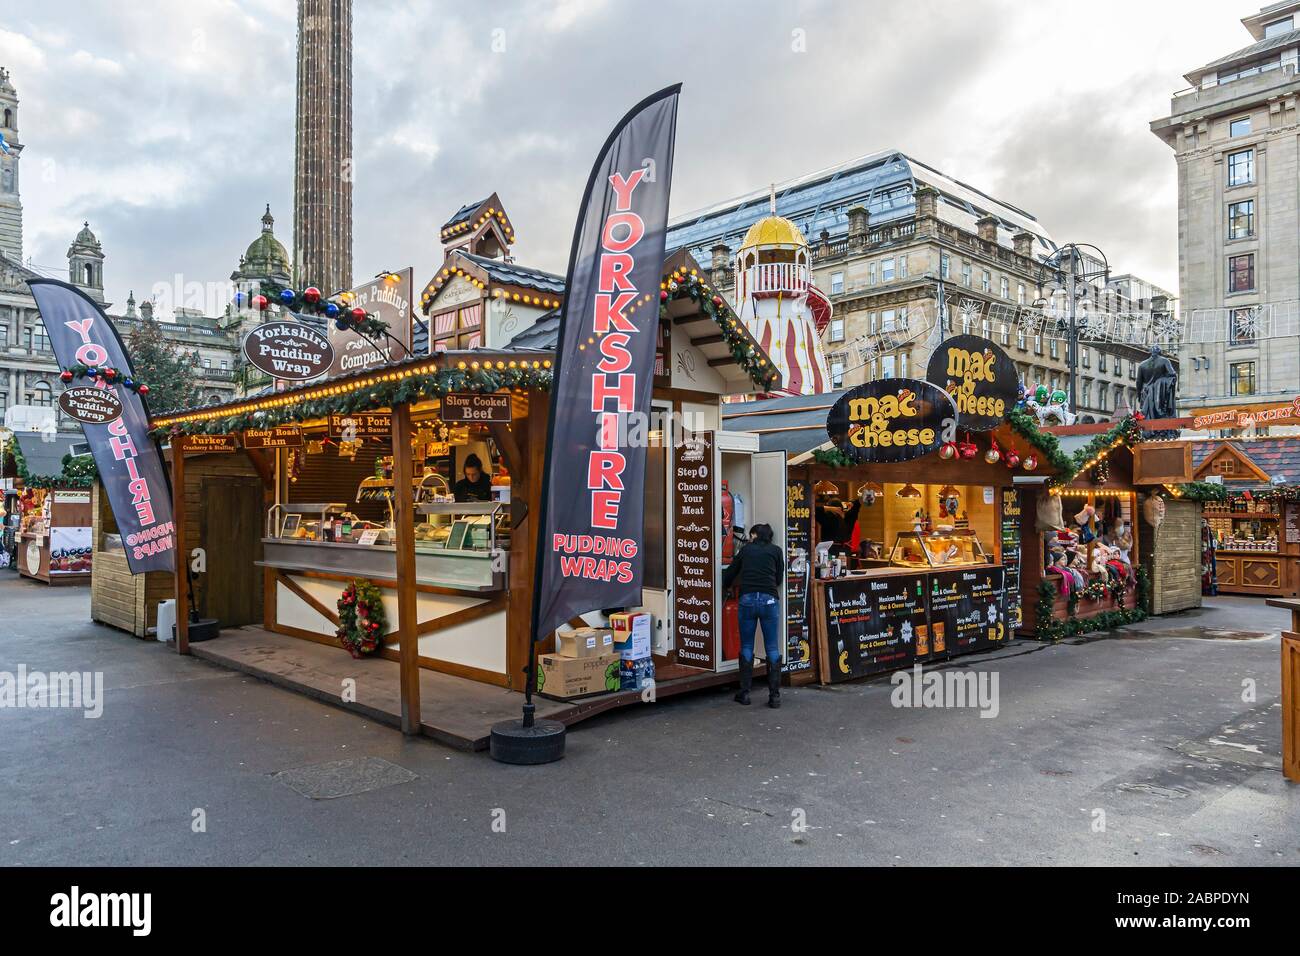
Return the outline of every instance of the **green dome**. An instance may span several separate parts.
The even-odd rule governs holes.
[[[246,274],[269,276],[283,274],[291,274],[290,259],[284,246],[273,234],[274,219],[269,212],[269,203],[262,219],[262,232],[248,247],[241,265],[241,271]]]

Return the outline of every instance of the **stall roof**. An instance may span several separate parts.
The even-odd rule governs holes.
[[[533,268],[521,266],[515,263],[473,254],[457,249],[452,250],[452,254],[466,260],[483,269],[495,282],[529,288],[548,293],[562,295],[566,289],[564,277]]]
[[[80,435],[49,435],[34,431],[15,431],[14,437],[25,461],[28,474],[45,478],[58,478],[64,474],[63,457],[73,453],[73,446],[83,441]]]
[[[1197,470],[1211,457],[1226,446],[1265,474],[1272,483],[1287,484],[1300,484],[1300,437],[1273,437],[1269,438],[1201,441],[1192,442],[1193,471]],[[1230,490],[1253,490],[1268,486],[1258,481],[1228,481],[1224,485]]]
[[[830,408],[849,388],[819,394],[724,404],[722,416],[724,430],[748,432],[759,435],[760,451],[784,451],[789,458],[809,452],[828,442],[826,419]]]

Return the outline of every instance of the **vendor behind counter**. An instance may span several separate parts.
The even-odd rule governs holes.
[[[474,452],[465,458],[463,469],[463,477],[456,481],[453,487],[453,494],[456,502],[486,502],[492,500],[492,484],[490,476],[484,471],[481,459]]]

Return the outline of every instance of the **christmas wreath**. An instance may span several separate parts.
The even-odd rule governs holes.
[[[339,625],[337,634],[344,646],[355,659],[374,653],[388,628],[380,589],[369,581],[354,580],[343,591],[338,601]]]

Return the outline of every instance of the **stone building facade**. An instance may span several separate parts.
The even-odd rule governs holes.
[[[1025,333],[1012,316],[1034,308],[1050,317],[1066,315],[1066,298],[1043,263],[1057,245],[1033,216],[896,151],[869,156],[775,187],[777,212],[802,227],[812,250],[813,282],[832,302],[831,319],[821,332],[834,386],[850,386],[882,377],[925,377],[926,364],[938,338],[933,326],[941,314],[944,334],[979,333],[1001,344],[1016,364],[1024,383],[1068,390],[1067,345],[1060,336]],[[711,262],[714,284],[730,294],[734,289],[731,255],[748,226],[768,213],[770,192],[765,190],[675,219],[670,225],[668,247],[688,246],[700,262]],[[1147,353],[1131,346],[1080,346],[1077,411],[1083,421],[1109,419],[1136,405],[1134,367]],[[1149,312],[1154,300],[1129,298],[1125,289],[1153,288],[1138,281],[1086,288],[1076,312]]]
[[[1297,97],[1300,92],[1300,2],[1275,3],[1242,20],[1253,43],[1187,73],[1191,88],[1172,95],[1169,114],[1151,122],[1152,132],[1173,149],[1177,170],[1181,302],[1186,330],[1180,349],[1180,405],[1184,409],[1292,399],[1300,389],[1300,149]]]

